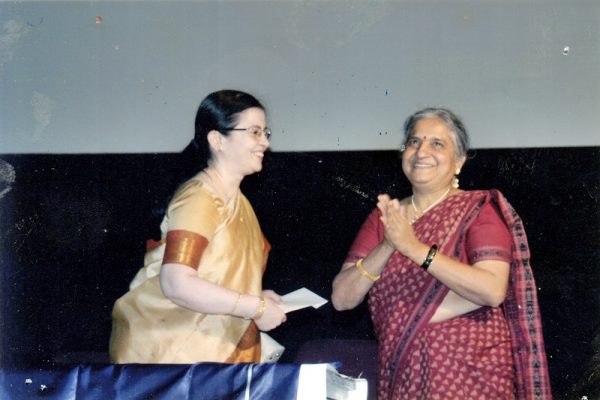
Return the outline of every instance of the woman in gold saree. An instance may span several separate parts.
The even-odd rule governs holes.
[[[285,315],[277,305],[281,300],[275,292],[262,289],[262,278],[270,246],[263,235],[253,209],[239,187],[243,178],[261,170],[264,155],[269,146],[270,132],[266,126],[264,107],[252,96],[240,91],[224,90],[209,94],[201,103],[196,115],[193,145],[201,155],[197,164],[204,164],[204,168],[180,187],[171,200],[161,225],[162,239],[146,252],[144,266],[131,282],[129,291],[116,301],[113,310],[113,326],[110,341],[110,356],[113,363],[192,363],[204,361],[233,363],[244,362],[259,362],[261,352],[259,331],[269,331],[285,321]]]
[[[370,310],[379,347],[378,398],[382,400],[401,399],[550,399],[551,395],[535,284],[529,262],[529,251],[522,221],[501,193],[496,190],[463,191],[458,188],[458,175],[466,159],[468,137],[462,121],[448,109],[428,108],[413,114],[405,123],[405,140],[402,149],[402,168],[412,187],[412,195],[402,200],[392,199],[386,194],[379,196],[377,207],[363,224],[333,285],[332,301],[337,310],[354,309],[368,293]]]

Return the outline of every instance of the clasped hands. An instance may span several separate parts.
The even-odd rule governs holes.
[[[381,213],[380,219],[384,225],[385,231],[385,235],[384,244],[391,248],[398,251],[402,254],[407,255],[411,250],[418,246],[420,242],[410,224],[408,204],[403,204],[397,199],[391,199],[388,194],[382,194],[377,197],[377,207]]]

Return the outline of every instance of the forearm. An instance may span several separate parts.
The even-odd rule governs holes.
[[[347,263],[342,266],[342,270],[338,273],[333,282],[332,301],[334,308],[339,311],[351,309],[360,304],[375,282],[366,277],[356,268],[356,264],[352,263]],[[394,250],[386,241],[383,241],[371,251],[363,260],[362,266],[367,273],[373,276],[381,275],[386,265]]]
[[[482,261],[471,266],[460,262],[443,254],[438,251],[434,257],[427,271],[451,290],[460,296],[474,303],[484,306],[498,306],[503,302],[507,289],[509,266],[507,262],[491,260]],[[425,260],[430,248],[421,242],[405,255],[420,266]]]
[[[160,280],[161,288],[166,297],[179,306],[201,313],[212,314],[229,314],[238,317],[250,318],[257,312],[260,300],[259,296],[251,295],[237,292],[207,281],[198,277],[193,269],[184,265],[174,264],[164,264],[161,269]]]

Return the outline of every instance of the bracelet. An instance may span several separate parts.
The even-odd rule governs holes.
[[[427,271],[436,254],[437,254],[437,245],[433,244],[429,250],[425,260],[421,266],[421,268],[425,271]]]
[[[363,264],[364,258],[360,258],[356,263],[355,266],[361,275],[373,282],[375,282],[380,279],[380,275],[374,275],[365,270]]]
[[[236,299],[232,309],[230,313],[230,315],[234,315],[234,313],[240,301],[242,295],[239,291]]]
[[[259,300],[259,304],[258,309],[256,313],[251,319],[254,320],[260,319],[264,314],[266,309],[266,305],[265,301],[263,297],[260,297]]]

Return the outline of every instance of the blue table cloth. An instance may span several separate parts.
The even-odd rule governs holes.
[[[3,368],[0,372],[0,399],[7,400],[35,399],[39,398],[63,400],[100,399],[130,400],[137,399],[156,399],[175,400],[184,399],[220,400],[227,399],[238,400],[296,399],[300,366],[295,364],[238,364],[201,363],[190,365],[146,365],[138,364],[61,366],[50,370],[34,369]]]

